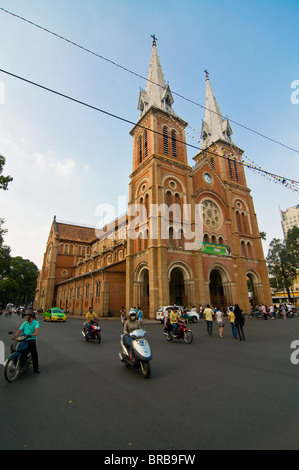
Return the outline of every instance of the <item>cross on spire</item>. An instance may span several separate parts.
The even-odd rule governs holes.
[[[150,36],[153,38],[153,42],[152,45],[156,45],[157,38],[156,38],[154,34]]]
[[[204,71],[206,75],[206,79],[209,78],[209,73],[206,68]]]

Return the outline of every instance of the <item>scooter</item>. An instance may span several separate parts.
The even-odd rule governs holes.
[[[184,343],[190,344],[193,340],[193,336],[192,332],[186,325],[185,321],[181,318],[178,321],[179,325],[177,331],[177,335],[173,335],[172,327],[171,327],[170,323],[167,322],[164,329],[164,334],[167,341],[171,341],[174,339],[183,339]]]
[[[91,322],[91,326],[90,335],[87,327],[84,322],[83,327],[82,334],[86,341],[93,340],[97,342],[99,344],[101,341],[101,328],[98,322]]]
[[[151,371],[150,360],[152,359],[152,355],[150,346],[148,342],[144,337],[146,335],[146,331],[143,329],[136,329],[128,335],[122,334],[120,338],[121,351],[118,355],[122,363],[129,367],[136,368],[136,369],[141,368],[141,371],[144,378],[150,377]],[[131,353],[130,344],[128,344],[127,339],[129,335],[132,342],[133,356],[131,358]]]
[[[15,381],[22,372],[26,372],[28,368],[32,363],[32,359],[31,354],[28,350],[28,345],[26,340],[27,336],[18,336],[12,346],[11,344],[11,353],[10,355],[4,364],[4,375],[7,381],[11,382]],[[10,331],[9,334],[13,334]],[[26,359],[26,354],[27,356],[27,362]]]

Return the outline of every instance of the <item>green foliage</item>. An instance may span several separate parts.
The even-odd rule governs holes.
[[[270,244],[267,258],[267,262],[269,274],[273,277],[272,285],[277,290],[286,290],[288,294],[288,298],[291,299],[290,290],[297,276],[296,268],[299,267],[299,227],[294,227],[288,231],[287,237],[283,240],[277,239],[273,239]]]
[[[4,158],[1,154],[0,157],[0,189],[7,190],[8,188],[8,184],[14,179],[10,176],[4,176],[2,175],[3,171],[3,168],[5,164],[5,156]]]

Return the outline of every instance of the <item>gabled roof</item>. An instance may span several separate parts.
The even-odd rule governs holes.
[[[60,240],[66,240],[75,242],[90,243],[94,242],[97,239],[95,231],[95,228],[87,227],[76,225],[58,222],[56,222],[56,233]]]

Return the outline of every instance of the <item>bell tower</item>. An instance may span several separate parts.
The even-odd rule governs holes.
[[[140,90],[138,105],[140,113],[139,121],[130,133],[133,139],[133,161],[129,189],[128,228],[126,268],[126,291],[127,307],[141,303],[145,314],[153,318],[158,308],[169,303],[169,253],[172,249],[173,241],[169,239],[168,232],[161,235],[161,214],[156,209],[165,203],[166,207],[176,202],[182,207],[183,203],[190,199],[192,188],[188,176],[190,169],[188,162],[184,129],[188,124],[173,111],[173,97],[169,86],[165,81],[157,50],[157,39],[153,36],[152,50],[146,86],[145,90]],[[174,215],[172,211],[169,215],[171,225]]]
[[[247,183],[242,159],[243,151],[235,145],[232,139],[233,132],[228,119],[223,117],[211,86],[208,72],[205,69],[206,77],[206,89],[205,114],[201,132],[201,149],[194,158],[196,165],[193,171],[194,192],[197,203],[203,203],[204,209],[203,222],[204,239],[210,246],[217,250],[217,244],[229,246],[230,253],[226,260],[221,261],[221,266],[213,267],[211,256],[202,255],[202,262],[207,264],[211,262],[209,283],[210,291],[202,292],[202,298],[210,298],[211,303],[227,304],[238,303],[245,312],[250,311],[250,300],[248,292],[248,282],[252,284],[255,305],[264,302],[268,305],[272,302],[268,275],[257,220],[252,198]],[[214,284],[214,293],[211,287],[217,276],[221,281],[221,286],[217,288],[215,280]],[[196,290],[200,292],[200,285]]]

